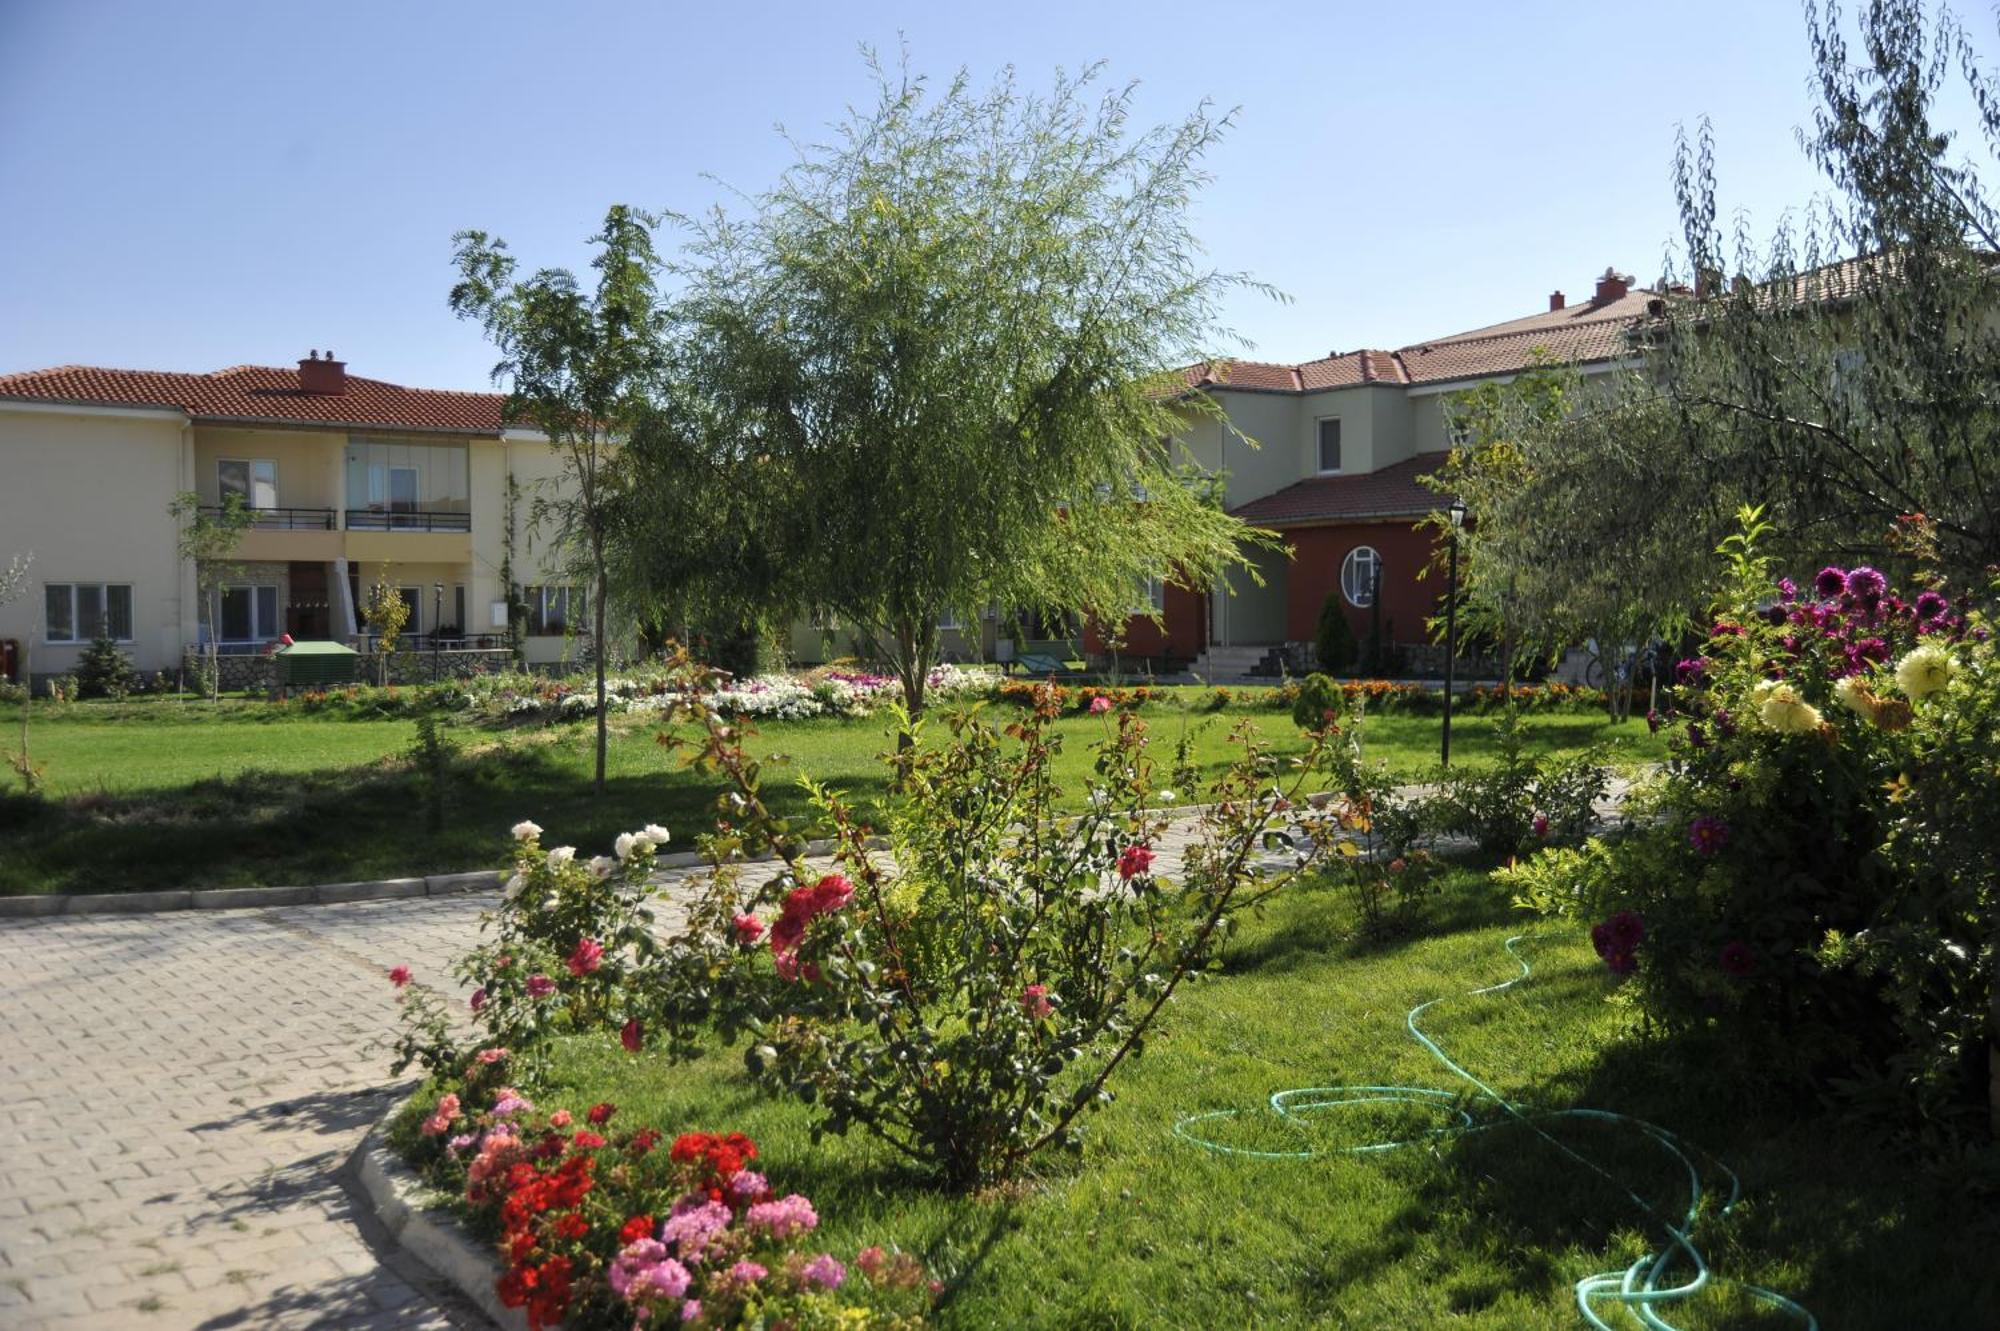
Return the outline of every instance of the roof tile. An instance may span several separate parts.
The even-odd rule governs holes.
[[[504,395],[414,388],[348,374],[345,392],[334,396],[300,392],[296,369],[242,365],[205,374],[122,370],[82,366],[62,367],[0,376],[0,398],[73,404],[126,406],[180,410],[201,421],[250,421],[322,426],[496,434],[502,429]]]
[[[1298,482],[1232,510],[1232,515],[1254,526],[1276,527],[1358,519],[1421,516],[1440,508],[1440,495],[1418,483],[1417,478],[1443,465],[1447,455],[1433,452],[1365,474],[1346,476],[1318,476]]]

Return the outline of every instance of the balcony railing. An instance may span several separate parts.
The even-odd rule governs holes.
[[[335,529],[335,510],[321,508],[246,508],[253,529],[330,531]],[[221,518],[225,511],[221,506],[203,506],[201,512],[204,517]]]
[[[346,529],[351,530],[459,533],[470,532],[470,514],[465,512],[411,512],[347,509],[346,514]]]

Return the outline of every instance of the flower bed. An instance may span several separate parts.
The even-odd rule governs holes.
[[[475,1057],[449,1089],[406,1110],[396,1134],[405,1155],[432,1185],[458,1198],[477,1229],[494,1236],[498,1255],[497,1293],[507,1307],[525,1309],[530,1327],[619,1328],[648,1325],[689,1327],[914,1328],[924,1324],[923,1309],[934,1291],[915,1257],[871,1244],[845,1257],[814,1248],[819,1217],[808,1197],[783,1194],[756,1168],[758,1145],[742,1133],[683,1132],[668,1145],[661,1129],[621,1122],[617,1105],[603,1101],[578,1109],[539,1107],[506,1081],[505,1055],[485,1061]]]

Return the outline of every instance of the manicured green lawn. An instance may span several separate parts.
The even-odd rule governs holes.
[[[622,1124],[751,1133],[774,1185],[810,1195],[823,1219],[816,1242],[837,1253],[890,1239],[921,1255],[948,1287],[939,1318],[945,1327],[1158,1327],[1317,1326],[1522,1329],[1579,1327],[1571,1286],[1581,1276],[1621,1268],[1662,1241],[1662,1230],[1623,1190],[1677,1219],[1686,1205],[1687,1175],[1634,1128],[1556,1119],[1546,1129],[1618,1180],[1610,1184],[1486,1103],[1466,1102],[1476,1120],[1502,1126],[1377,1154],[1343,1154],[1341,1148],[1424,1130],[1434,1120],[1350,1108],[1293,1131],[1257,1111],[1276,1089],[1354,1084],[1464,1088],[1407,1035],[1405,1012],[1443,994],[1422,1025],[1455,1060],[1529,1110],[1587,1106],[1645,1117],[1706,1149],[1741,1174],[1746,1196],[1730,1217],[1706,1216],[1696,1236],[1718,1277],[1766,1285],[1803,1301],[1829,1329],[1990,1326],[2000,1291],[2000,1216],[1951,1179],[1924,1172],[1805,1105],[1773,1101],[1766,1086],[1718,1083],[1687,1050],[1622,1036],[1606,973],[1578,932],[1548,931],[1522,947],[1534,976],[1502,994],[1464,995],[1517,974],[1503,941],[1537,926],[1510,912],[1480,872],[1451,876],[1431,934],[1376,947],[1353,942],[1348,904],[1326,887],[1301,888],[1233,944],[1224,974],[1189,991],[1095,1120],[1081,1165],[1059,1162],[1024,1191],[969,1199],[940,1195],[907,1176],[888,1152],[861,1135],[811,1144],[805,1108],[757,1094],[730,1050],[678,1068],[624,1055],[612,1040],[566,1047],[544,1109],[615,1101]],[[1312,1160],[1265,1160],[1209,1153],[1173,1135],[1181,1115],[1238,1110],[1243,1117],[1207,1125],[1216,1136],[1261,1149],[1321,1148]],[[1724,1288],[1666,1319],[1685,1328],[1783,1326]],[[1703,1186],[1727,1187],[1711,1164]]]
[[[524,817],[543,824],[550,844],[574,843],[589,853],[606,848],[617,832],[652,822],[667,825],[683,845],[709,823],[716,786],[683,770],[680,757],[656,743],[658,728],[638,717],[618,717],[602,796],[591,789],[591,730],[587,722],[526,729],[489,729],[455,722],[447,731],[462,751],[449,791],[447,826],[438,834],[424,830],[420,786],[401,756],[415,736],[412,721],[306,716],[251,702],[225,702],[219,712],[165,700],[113,707],[85,704],[54,712],[38,707],[30,740],[52,800],[0,800],[0,893],[131,890],[188,886],[308,883],[498,866],[508,854],[507,828]],[[884,720],[765,723],[751,745],[759,756],[787,760],[771,767],[766,786],[781,811],[804,810],[788,772],[807,772],[862,802],[886,795],[882,755],[894,746]],[[1304,743],[1286,715],[1275,711],[1188,712],[1160,703],[1143,709],[1163,769],[1185,729],[1198,764],[1211,775],[1228,763],[1231,727],[1247,720],[1280,754],[1300,751]],[[1593,715],[1539,714],[1527,718],[1535,747],[1547,752],[1607,740],[1621,763],[1649,762],[1663,751],[1641,722],[1612,729]],[[1437,717],[1386,714],[1369,719],[1369,749],[1413,780],[1434,764],[1439,728]],[[1080,791],[1106,719],[1072,715],[1057,723],[1065,738],[1062,771]],[[1454,758],[1469,765],[1491,760],[1493,717],[1469,715],[1454,722]]]

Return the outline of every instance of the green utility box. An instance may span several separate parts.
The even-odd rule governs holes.
[[[321,688],[355,683],[359,655],[352,649],[332,641],[302,641],[279,649],[276,655],[279,688],[283,690]]]

